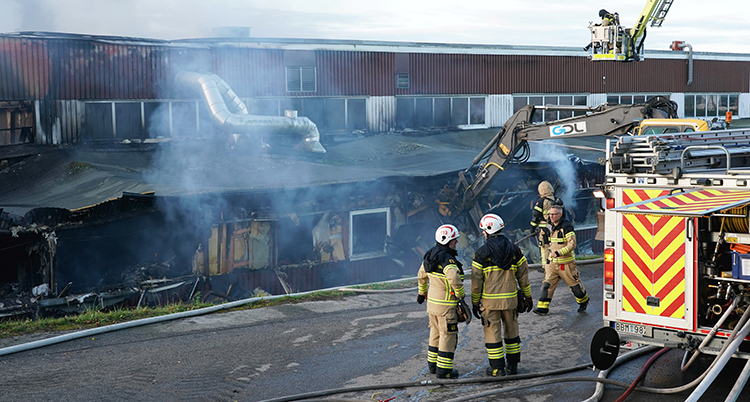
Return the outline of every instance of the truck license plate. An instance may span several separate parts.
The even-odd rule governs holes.
[[[648,337],[653,337],[653,328],[647,326],[635,324],[630,324],[626,323],[616,322],[615,325],[615,330],[619,332],[634,334],[643,336]]]

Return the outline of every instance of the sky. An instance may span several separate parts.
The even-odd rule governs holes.
[[[584,47],[590,40],[589,23],[599,21],[598,12],[601,8],[618,13],[623,26],[633,27],[647,0],[630,1],[550,0],[472,0],[468,1],[422,0],[101,0],[0,0],[0,32],[43,31],[166,39],[180,39],[212,36],[213,28],[227,26],[250,27],[250,36],[268,38],[337,39],[413,42]],[[646,50],[667,50],[673,40],[685,41],[697,52],[750,53],[750,0],[675,0],[661,28],[649,28],[645,42]]]

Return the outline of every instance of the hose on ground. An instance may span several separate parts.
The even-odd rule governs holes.
[[[399,383],[371,385],[323,390],[265,400],[258,402],[283,402],[301,400],[344,393],[365,391],[382,389],[420,387],[420,386],[457,385],[511,381],[548,376],[553,375],[564,374],[575,371],[591,368],[593,365],[589,363],[566,368],[536,373],[522,374],[504,377],[495,377],[471,378],[452,380],[427,380]]]
[[[750,323],[747,322],[750,309],[747,309],[740,320],[742,329],[737,334],[733,333],[734,336],[728,339],[734,339],[730,342],[726,342],[721,352],[712,364],[707,373],[704,374],[704,378],[696,388],[686,400],[686,402],[694,402],[698,400],[708,388],[724,367],[728,361],[744,340],[750,331]]]
[[[624,363],[648,353],[650,353],[658,348],[655,346],[644,346],[617,357],[612,366],[608,369],[599,372],[598,378],[606,378],[611,370]],[[597,383],[597,385],[594,393],[591,397],[581,402],[598,402],[604,394],[604,383]]]
[[[662,355],[671,349],[665,347],[653,355],[646,363],[639,374],[628,389],[614,402],[624,402],[627,398],[634,390],[643,378],[648,370],[655,361]]]
[[[95,335],[131,328],[169,321],[184,318],[203,315],[234,308],[244,305],[266,300],[271,300],[288,297],[301,296],[318,292],[333,291],[343,290],[338,287],[290,294],[269,296],[256,297],[239,300],[214,306],[182,312],[109,325],[75,332],[3,348],[0,348],[0,356],[6,355],[48,346],[61,343],[72,340],[89,337]]]

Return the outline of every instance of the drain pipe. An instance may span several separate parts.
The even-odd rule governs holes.
[[[230,134],[242,133],[255,135],[270,134],[299,134],[304,140],[294,147],[317,153],[325,153],[326,151],[320,143],[320,135],[316,125],[309,119],[305,117],[287,117],[248,115],[246,107],[228,85],[216,75],[185,71],[179,71],[175,77],[176,84],[190,88],[199,93],[207,106],[212,120],[219,129]],[[231,107],[226,104],[228,99]]]
[[[670,46],[670,49],[674,51],[680,50],[684,50],[684,48],[688,47],[688,80],[686,85],[689,86],[692,84],[693,78],[693,64],[692,47],[690,44],[683,41],[673,41]]]

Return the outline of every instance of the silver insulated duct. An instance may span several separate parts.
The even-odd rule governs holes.
[[[299,136],[302,140],[294,148],[317,153],[325,153],[326,151],[320,143],[320,137],[316,124],[306,117],[286,117],[250,115],[245,105],[224,80],[214,74],[181,71],[176,74],[175,79],[176,84],[189,88],[200,93],[209,111],[211,118],[218,128],[229,134],[270,135],[278,134]]]

